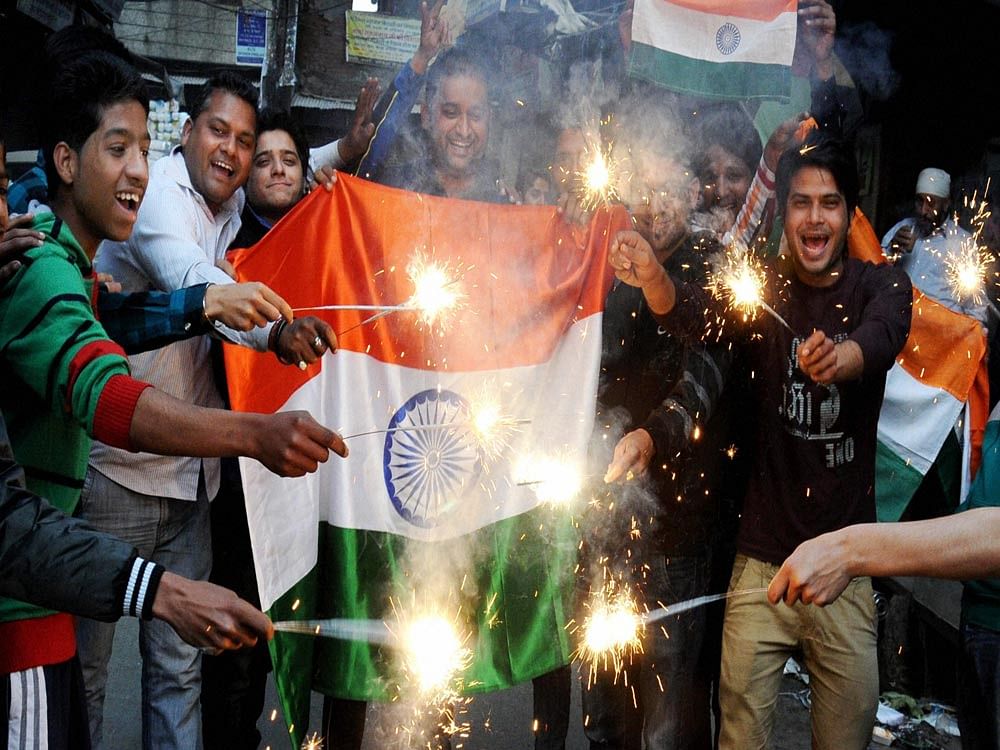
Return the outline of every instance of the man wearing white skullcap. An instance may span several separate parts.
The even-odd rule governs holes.
[[[951,178],[947,172],[937,168],[925,168],[919,173],[916,184],[914,214],[898,222],[884,236],[881,243],[888,256],[907,272],[913,284],[927,296],[953,310],[976,318],[986,323],[986,307],[955,293],[948,281],[947,262],[950,257],[959,254],[963,240],[970,236],[948,213],[950,205]]]

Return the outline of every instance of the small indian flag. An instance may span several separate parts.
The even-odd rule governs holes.
[[[797,0],[635,0],[629,66],[629,76],[652,82],[678,92],[723,99],[788,98],[790,90],[790,69],[795,44],[797,17]]]
[[[570,225],[548,207],[496,205],[423,196],[340,175],[333,192],[315,191],[269,232],[262,242],[232,258],[239,276],[266,282],[295,308],[394,305],[413,303],[421,274],[433,268],[442,290],[461,299],[446,319],[424,320],[418,310],[398,310],[374,322],[362,323],[373,311],[316,310],[338,333],[340,350],[303,371],[246,349],[227,347],[226,362],[233,408],[250,411],[307,409],[322,423],[352,434],[348,459],[333,458],[316,473],[299,479],[281,479],[251,460],[241,464],[261,602],[275,620],[329,618],[397,626],[396,617],[414,605],[464,625],[473,657],[464,675],[465,692],[493,690],[522,682],[568,663],[576,537],[568,511],[551,506],[539,488],[566,489],[555,467],[582,467],[593,425],[601,344],[601,316],[611,277],[606,257],[614,232],[629,225],[624,209],[599,210],[588,230]],[[391,699],[395,655],[382,644],[279,632],[271,645],[278,691],[295,738],[307,729],[310,688],[347,700]],[[500,423],[494,440],[480,432]]]

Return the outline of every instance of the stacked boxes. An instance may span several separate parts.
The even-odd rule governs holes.
[[[149,158],[150,163],[163,156],[169,154],[173,147],[180,144],[181,134],[184,121],[188,118],[187,113],[180,111],[178,101],[173,99],[168,101],[162,100],[151,100],[148,121],[148,127],[151,138]]]

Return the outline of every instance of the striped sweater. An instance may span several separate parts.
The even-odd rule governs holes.
[[[91,261],[64,223],[51,213],[37,215],[32,228],[46,235],[43,245],[25,254],[20,271],[0,289],[0,357],[3,385],[0,389],[0,406],[6,418],[16,460],[24,469],[29,490],[47,498],[57,508],[72,515],[80,496],[92,436],[110,444],[128,448],[132,413],[145,384],[130,377],[123,350],[109,339],[92,311]],[[0,673],[64,661],[75,653],[72,621],[68,615],[55,614],[16,600],[0,598]]]

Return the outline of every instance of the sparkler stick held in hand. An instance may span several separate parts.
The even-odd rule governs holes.
[[[343,440],[378,434],[387,434],[399,432],[419,432],[463,429],[470,431],[479,436],[480,440],[489,439],[492,428],[485,428],[474,419],[437,424],[421,425],[407,425],[390,428],[385,428],[355,433],[342,437]],[[521,419],[508,419],[503,424],[516,425],[530,424],[532,420],[527,418]]]
[[[767,593],[767,587],[754,588],[737,590],[725,593],[697,597],[679,602],[672,605],[658,608],[641,616],[645,624],[653,623],[668,616],[674,615],[716,602],[739,596],[763,593]]]
[[[787,322],[769,305],[763,299],[765,276],[762,264],[745,245],[734,243],[725,253],[721,254],[715,262],[709,289],[713,295],[726,301],[731,309],[742,313],[745,319],[754,317],[758,307],[770,315],[789,331],[795,333]]]
[[[359,620],[336,618],[330,619],[306,620],[290,620],[274,622],[275,631],[372,643],[380,645],[395,645],[395,638],[384,622],[377,620]]]

